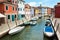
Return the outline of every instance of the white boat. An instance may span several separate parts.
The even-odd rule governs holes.
[[[44,34],[49,37],[55,36],[54,35],[54,31],[52,27],[48,26],[47,25],[44,29]]]
[[[31,21],[37,21],[37,18],[32,18]]]
[[[35,21],[30,21],[30,25],[34,25],[38,23]]]
[[[13,29],[11,29],[8,33],[8,34],[13,35],[21,31],[26,27],[23,26],[21,27],[17,27]]]
[[[38,16],[35,17],[38,21],[39,17]]]
[[[27,22],[22,23],[25,25],[29,25],[30,24],[27,20]]]
[[[39,16],[39,19],[43,18],[41,17],[43,16]]]

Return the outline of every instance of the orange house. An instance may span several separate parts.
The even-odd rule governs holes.
[[[52,9],[51,8],[47,8],[47,11],[48,15],[52,15]]]
[[[7,18],[10,22],[12,21],[15,21],[15,18],[17,18],[17,5],[16,5],[9,1],[10,2],[6,1],[2,1],[0,0],[1,4],[0,2],[0,13],[1,13],[5,15],[6,15],[5,21],[5,23]]]

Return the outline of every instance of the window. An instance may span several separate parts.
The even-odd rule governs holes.
[[[22,8],[20,8],[20,11],[22,11]]]
[[[20,3],[21,5],[21,0]]]
[[[13,9],[14,11],[14,6]]]
[[[8,19],[10,19],[10,15],[8,15]]]
[[[18,11],[22,11],[22,8],[18,8]]]
[[[25,17],[25,15],[21,15],[21,17]]]
[[[19,7],[18,10],[19,12]]]
[[[14,2],[17,3],[17,1]]]
[[[24,9],[23,10],[24,12]]]
[[[16,14],[15,17],[16,19]]]
[[[6,6],[6,10],[8,10],[8,6]]]
[[[13,14],[12,16],[12,21],[14,21],[15,20],[15,16]]]
[[[17,7],[16,10],[17,12]]]
[[[14,0],[11,1],[14,3]]]
[[[23,3],[24,5],[24,2]]]

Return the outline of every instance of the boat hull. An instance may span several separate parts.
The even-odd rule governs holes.
[[[44,30],[44,35],[48,36],[46,37],[50,37],[54,36],[54,31],[52,27],[45,27]]]
[[[50,32],[44,32],[44,35],[48,37],[50,37],[54,36],[54,33]]]
[[[30,25],[36,25],[38,23],[36,21],[32,21],[31,20]]]
[[[23,30],[24,29],[24,25],[23,27],[17,27],[9,31],[9,34],[12,35],[13,35]]]

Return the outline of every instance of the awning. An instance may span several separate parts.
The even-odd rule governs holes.
[[[0,13],[0,18],[5,17],[6,17],[6,16]]]

